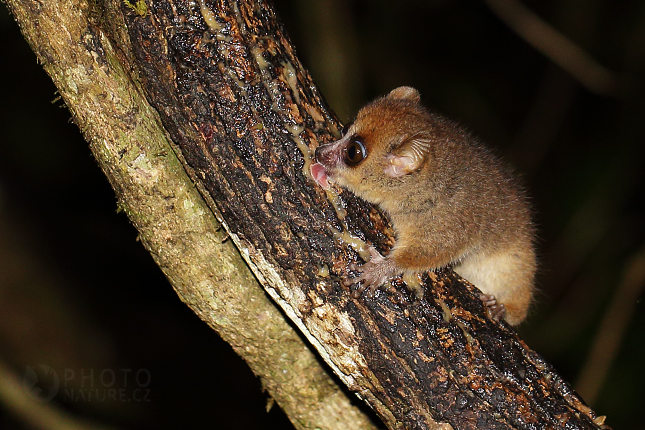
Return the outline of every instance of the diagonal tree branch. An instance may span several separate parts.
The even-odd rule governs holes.
[[[604,417],[597,417],[558,375],[507,326],[494,323],[486,315],[473,287],[447,271],[424,276],[425,298],[417,301],[398,281],[398,292],[379,292],[375,297],[354,299],[339,282],[349,261],[358,259],[367,241],[385,249],[394,242],[389,224],[377,210],[348,194],[325,193],[306,176],[312,150],[319,144],[337,137],[339,124],[322,99],[286,37],[271,6],[264,1],[183,1],[167,0],[97,3],[12,1],[8,3],[29,41],[57,86],[114,187],[122,206],[139,230],[146,245],[185,302],[223,335],[263,378],[266,386],[298,428],[333,427],[332,420],[364,428],[368,422],[343,398],[288,327],[274,309],[254,307],[263,299],[248,274],[238,272],[239,264],[229,242],[225,242],[211,213],[215,213],[261,283],[346,385],[370,404],[389,428],[580,428],[603,428]],[[206,203],[200,199],[168,145],[165,133]],[[223,321],[234,316],[244,322],[244,327],[229,327]],[[288,377],[277,371],[290,364]]]
[[[493,12],[529,44],[542,53],[569,73],[586,88],[594,93],[613,96],[624,96],[627,92],[627,83],[619,76],[596,61],[584,50],[536,15],[521,3],[515,0],[486,0],[485,2]]]
[[[297,428],[359,429],[374,428],[370,421],[340,389],[302,339],[262,290],[235,248],[197,191],[174,154],[156,112],[150,106],[128,72],[131,67],[105,31],[107,27],[124,29],[121,10],[97,10],[91,2],[61,0],[41,3],[37,1],[12,1],[7,3],[40,62],[53,80],[88,142],[97,161],[115,189],[120,210],[125,211],[139,232],[139,238],[164,272],[183,301],[227,341],[261,379],[266,390],[279,404]],[[113,38],[123,36],[114,31]]]

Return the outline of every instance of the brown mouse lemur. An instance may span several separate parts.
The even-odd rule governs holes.
[[[527,200],[521,187],[501,162],[469,134],[451,121],[429,112],[421,105],[419,91],[410,87],[399,87],[361,109],[341,139],[321,146],[316,151],[316,163],[311,166],[312,177],[325,189],[332,182],[379,206],[389,217],[396,233],[396,243],[385,258],[374,248],[370,248],[371,260],[360,266],[354,265],[349,268],[360,273],[357,277],[347,279],[346,284],[358,284],[357,294],[368,288],[372,292],[393,277],[402,274],[414,274],[451,265],[455,271],[483,291],[482,299],[496,318],[503,317],[511,324],[519,324],[526,316],[532,294],[536,263],[533,243],[534,231]]]

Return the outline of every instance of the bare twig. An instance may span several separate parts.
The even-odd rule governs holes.
[[[516,0],[485,0],[485,2],[494,13],[528,43],[570,74],[591,92],[604,95],[620,95],[622,84],[621,80],[616,74],[600,64],[579,46],[558,31]]]
[[[23,387],[18,375],[4,362],[0,361],[0,402],[8,413],[32,429],[47,430],[109,430],[113,428],[107,426],[80,419],[50,403],[44,402],[29,396]]]
[[[645,247],[642,247],[628,263],[625,269],[622,280],[610,305],[607,309],[601,323],[596,337],[587,360],[575,384],[577,390],[586,400],[589,404],[593,404],[604,382],[622,343],[626,330],[635,310],[636,303],[645,286]]]

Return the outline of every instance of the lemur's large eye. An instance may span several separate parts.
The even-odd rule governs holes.
[[[354,136],[345,150],[345,160],[347,164],[351,166],[355,166],[362,162],[366,158],[367,154],[366,148],[360,137]]]

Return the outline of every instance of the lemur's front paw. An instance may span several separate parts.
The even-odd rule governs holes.
[[[370,246],[369,250],[371,257],[369,261],[362,265],[358,265],[352,262],[348,267],[350,271],[358,272],[360,274],[353,278],[346,278],[343,282],[344,286],[359,285],[352,293],[352,298],[357,298],[362,294],[365,289],[369,289],[368,296],[372,297],[377,289],[393,277],[396,273],[396,269],[393,261],[383,256],[374,248]]]

